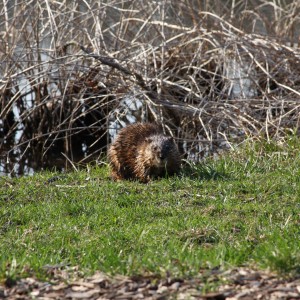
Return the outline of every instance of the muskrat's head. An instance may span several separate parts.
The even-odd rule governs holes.
[[[157,167],[165,167],[165,166],[172,151],[175,145],[174,144],[173,139],[174,138],[161,135],[153,135],[155,136],[148,137],[145,142],[148,143],[145,155],[150,158],[152,164]]]

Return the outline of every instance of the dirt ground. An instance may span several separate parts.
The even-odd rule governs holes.
[[[225,271],[216,270],[204,271],[198,279],[184,279],[167,277],[165,278],[160,278],[153,276],[144,276],[128,277],[122,276],[110,277],[101,273],[97,273],[90,277],[84,278],[70,279],[70,272],[55,269],[50,266],[48,270],[51,274],[53,280],[46,282],[39,281],[33,277],[24,278],[17,281],[11,280],[7,280],[0,285],[0,299],[81,299],[96,299],[100,300],[109,299],[123,300],[128,299],[209,299],[214,300],[226,299],[230,300],[237,299],[245,300],[256,299],[300,299],[300,276],[292,279],[286,279],[280,278],[274,274],[242,268]],[[219,286],[214,292],[205,292],[208,286],[214,285]]]

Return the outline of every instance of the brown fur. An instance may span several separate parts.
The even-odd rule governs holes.
[[[151,177],[159,177],[167,174],[172,175],[180,170],[180,156],[176,145],[171,137],[164,135],[159,126],[151,123],[135,123],[137,124],[130,125],[120,131],[116,139],[109,149],[108,154],[108,158],[111,168],[111,175],[114,180],[127,179],[137,179],[143,182],[148,182]]]

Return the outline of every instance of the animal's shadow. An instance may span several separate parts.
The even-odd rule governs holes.
[[[184,163],[179,174],[180,174],[181,177],[187,177],[194,180],[226,180],[230,179],[230,177],[225,171],[219,170],[216,169],[209,165],[201,164],[202,163],[194,164]]]

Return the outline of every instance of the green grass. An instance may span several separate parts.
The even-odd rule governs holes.
[[[50,184],[45,184],[46,180],[58,174],[46,172],[16,179],[0,178],[0,243],[1,247],[0,268],[0,277],[26,275],[27,270],[32,270],[38,274],[42,274],[43,266],[61,264],[76,266],[85,273],[92,273],[97,270],[112,274],[128,274],[147,273],[164,274],[168,272],[175,276],[192,276],[198,274],[200,269],[216,267],[228,268],[247,265],[291,275],[300,273],[300,142],[296,138],[292,138],[282,146],[271,143],[256,143],[226,154],[215,160],[208,160],[199,165],[193,165],[183,170],[180,176],[154,181],[147,185],[136,182],[113,182],[109,179],[107,167],[91,168],[90,173],[85,170],[71,173]]]

